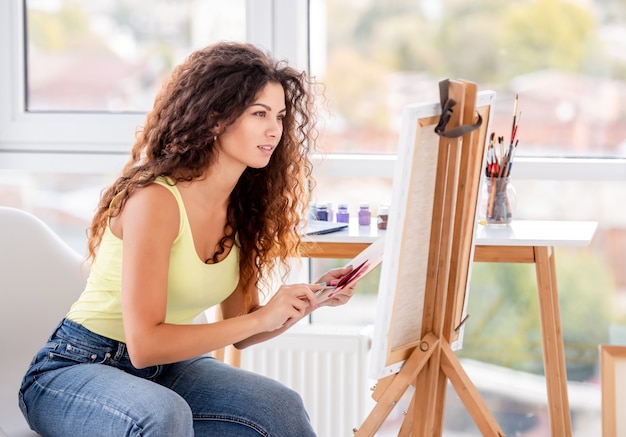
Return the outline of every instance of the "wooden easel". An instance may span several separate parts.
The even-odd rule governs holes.
[[[446,385],[449,380],[479,429],[484,436],[505,436],[462,367],[451,345],[458,337],[458,332],[463,322],[462,317],[469,268],[473,254],[472,242],[475,223],[477,197],[484,152],[484,135],[478,136],[475,131],[458,138],[440,137],[438,153],[426,286],[420,341],[392,350],[395,360],[405,360],[399,372],[379,380],[372,395],[376,404],[359,429],[355,430],[356,437],[374,436],[410,385],[416,388],[399,433],[400,436],[429,437],[442,435]],[[448,97],[456,102],[445,130],[474,122],[477,89],[475,84],[464,81],[448,81]]]

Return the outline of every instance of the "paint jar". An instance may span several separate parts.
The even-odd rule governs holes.
[[[360,206],[358,214],[358,219],[360,227],[361,226],[369,226],[371,222],[371,212],[369,208],[369,204],[367,203],[361,203]]]
[[[378,209],[377,224],[378,229],[382,230],[386,230],[387,228],[388,220],[389,208],[386,204],[381,204]]]
[[[485,220],[487,225],[507,225],[512,222],[516,205],[516,191],[509,177],[488,177],[485,182],[485,189],[482,194],[484,199],[485,211]]]
[[[348,223],[349,221],[349,213],[347,204],[339,204],[336,216],[336,221],[342,223]]]
[[[329,221],[329,213],[327,204],[318,204],[316,210],[316,216],[317,220],[324,221]]]

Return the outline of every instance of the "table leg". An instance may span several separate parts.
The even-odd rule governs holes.
[[[534,246],[542,336],[544,365],[547,391],[548,409],[552,436],[570,437],[572,433],[567,386],[567,379],[562,331],[559,306],[554,253],[554,247]]]

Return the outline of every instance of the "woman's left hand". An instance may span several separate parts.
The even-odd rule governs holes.
[[[330,298],[323,301],[318,304],[318,307],[325,306],[337,306],[342,305],[349,301],[354,293],[354,287],[356,286],[356,282],[354,282],[349,285],[339,290]],[[320,283],[323,282],[331,286],[336,285],[342,277],[349,273],[353,268],[353,266],[346,266],[348,267],[333,269],[328,271],[316,282]]]

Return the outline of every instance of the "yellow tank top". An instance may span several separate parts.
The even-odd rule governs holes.
[[[223,301],[234,291],[239,279],[239,250],[237,246],[233,246],[226,258],[215,264],[206,264],[197,256],[185,208],[178,188],[163,178],[159,178],[154,182],[167,188],[173,195],[177,201],[180,213],[180,228],[171,250],[168,278],[168,291],[165,323],[180,324],[189,324],[203,311]],[[97,334],[125,343],[121,304],[122,241],[112,233],[108,225],[103,234],[102,241],[90,271],[85,290],[71,308],[66,317],[84,326]]]

